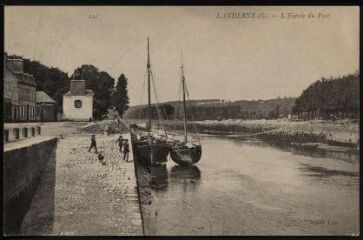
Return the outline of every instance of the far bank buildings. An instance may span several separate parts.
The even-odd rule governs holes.
[[[37,86],[34,78],[31,74],[24,72],[24,59],[17,57],[8,57],[6,53],[4,55],[4,118],[5,122],[27,122],[50,121],[55,121],[60,120],[57,103],[56,101],[43,91],[36,91]],[[70,86],[70,91],[64,94],[63,99],[63,113],[62,120],[85,121],[93,121],[93,91],[89,89],[86,89],[86,80],[76,80],[72,79]]]
[[[57,121],[57,102],[45,93],[46,92],[36,90],[36,83],[34,78],[31,74],[24,72],[24,60],[20,58],[9,58],[5,52],[4,57],[4,118],[5,122],[24,122],[47,121]]]

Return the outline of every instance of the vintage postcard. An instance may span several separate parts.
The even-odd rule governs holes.
[[[358,6],[8,6],[4,7],[4,33],[3,74],[4,96],[3,231],[6,236],[201,236],[301,235],[358,236],[360,232],[359,208],[360,156],[359,122],[360,117],[359,26],[360,10]]]

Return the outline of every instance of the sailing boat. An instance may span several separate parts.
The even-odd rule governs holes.
[[[150,80],[152,73],[151,68],[149,48],[149,38],[147,38],[147,65],[148,99],[148,121],[145,129],[140,127],[135,124],[131,124],[130,127],[131,142],[133,151],[134,159],[144,165],[150,166],[151,165],[159,165],[167,162],[167,157],[170,151],[170,145],[167,141],[167,137],[158,135],[152,131],[151,118],[151,109]]]
[[[182,62],[181,69],[181,81],[183,97],[184,122],[184,138],[182,142],[175,142],[171,148],[170,155],[173,161],[181,165],[189,165],[197,163],[201,159],[202,149],[200,142],[198,137],[198,144],[192,141],[188,141],[187,122],[186,94],[187,88],[184,73],[184,67]]]

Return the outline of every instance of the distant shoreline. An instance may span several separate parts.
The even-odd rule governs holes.
[[[202,121],[188,122],[188,129],[192,132],[221,135],[239,135],[247,137],[251,137],[269,141],[283,141],[303,144],[306,143],[320,143],[337,146],[354,147],[355,149],[358,145],[359,137],[359,123],[354,121],[346,120],[329,121],[315,120],[297,122],[289,121],[285,119],[278,119],[276,120],[233,120],[211,121]],[[183,130],[183,122],[174,120],[164,121],[159,121],[159,126],[169,131],[178,131]],[[130,120],[127,121],[143,123],[146,120]],[[153,119],[153,125],[158,126],[157,121]]]

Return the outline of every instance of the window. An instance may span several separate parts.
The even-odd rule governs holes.
[[[16,106],[14,106],[14,120],[15,120],[19,119],[17,117],[18,111],[18,107]]]
[[[5,140],[5,142],[9,142],[9,130],[4,130]]]
[[[13,131],[14,137],[15,139],[19,139],[19,129],[18,128],[14,128]]]
[[[28,129],[27,128],[23,128],[23,135],[26,139],[28,136]]]
[[[82,101],[80,100],[75,100],[74,103],[75,108],[81,108],[82,106]]]

